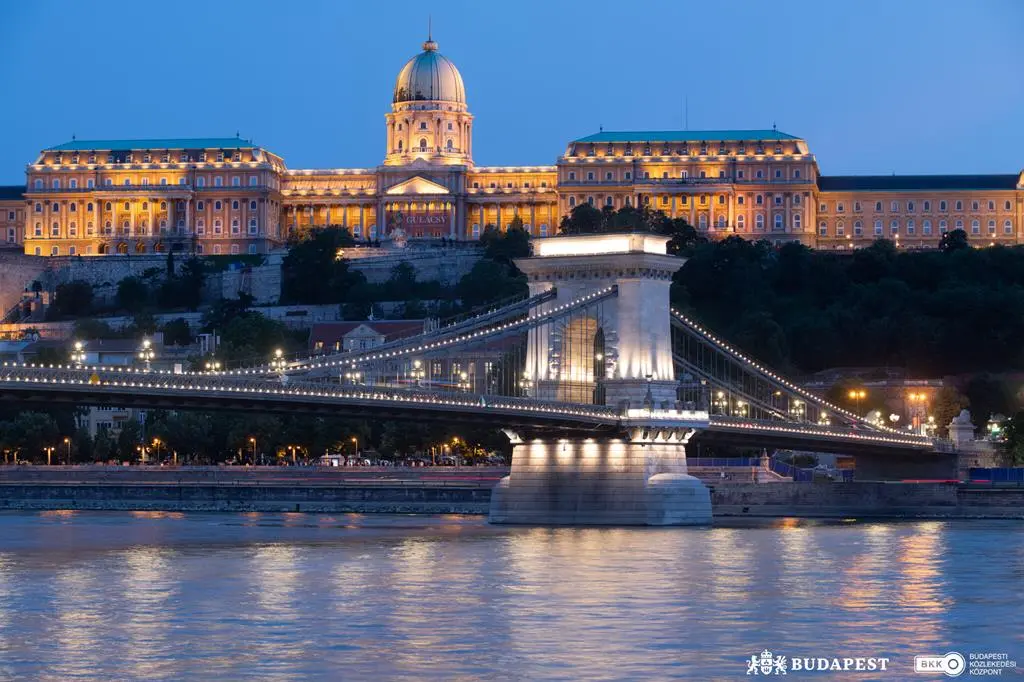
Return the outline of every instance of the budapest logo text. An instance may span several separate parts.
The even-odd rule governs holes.
[[[767,649],[762,651],[760,655],[752,655],[747,662],[747,675],[761,676],[786,675],[790,672],[821,671],[886,671],[890,659],[879,657],[791,657],[775,655]]]

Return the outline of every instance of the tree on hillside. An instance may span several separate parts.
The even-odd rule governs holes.
[[[1024,412],[1018,412],[1005,422],[1003,431],[1004,439],[1002,446],[1007,462],[1008,466],[1015,467],[1024,466]]]
[[[944,437],[948,436],[948,426],[954,417],[958,416],[960,412],[970,406],[970,400],[958,391],[955,387],[946,385],[937,392],[932,408],[932,415],[935,419],[936,429],[939,436]]]
[[[116,302],[118,307],[130,313],[136,313],[142,310],[148,302],[149,298],[149,287],[140,277],[130,276],[123,279],[118,283],[116,297]]]
[[[471,270],[459,282],[456,288],[457,292],[465,307],[472,308],[511,297],[525,294],[527,290],[525,277],[512,275],[510,266],[494,261],[485,259],[476,263]]]
[[[79,317],[89,315],[92,311],[92,306],[94,294],[92,284],[82,280],[76,280],[60,284],[56,286],[54,299],[48,309],[46,316],[48,320],[55,320],[70,317]]]
[[[602,212],[587,202],[578,205],[567,215],[563,217],[560,226],[560,232],[567,235],[586,234],[593,234],[601,231],[604,224],[604,217]]]
[[[942,252],[947,253],[971,248],[970,246],[967,234],[963,229],[955,229],[942,235],[938,248]]]
[[[343,256],[344,249],[356,243],[346,228],[329,228],[315,231],[308,239],[292,244],[282,264],[282,303],[305,303],[314,304],[342,302],[351,288],[366,280],[362,274],[350,270]]]
[[[480,237],[480,244],[485,248],[485,258],[509,264],[516,258],[528,257],[530,253],[530,235],[525,229],[522,219],[517,215],[512,219],[509,229],[503,233],[492,227],[488,227]]]

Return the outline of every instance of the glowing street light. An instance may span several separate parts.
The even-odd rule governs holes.
[[[257,441],[255,437],[250,437],[248,439],[252,446],[253,456],[253,466],[256,467],[257,455]]]
[[[863,389],[855,389],[848,392],[848,397],[855,402],[856,407],[856,411],[859,415],[860,411],[860,404],[863,399],[866,398],[867,392]]]
[[[64,437],[63,441],[66,447],[66,461],[69,466],[71,463],[71,441],[69,437]]]
[[[52,454],[55,449],[53,446],[47,446],[43,448],[47,455],[47,466],[50,466],[52,463]]]
[[[221,362],[215,359],[216,358],[212,358],[205,363],[206,371],[213,373],[217,372],[221,370],[222,366]]]
[[[85,363],[86,357],[84,349],[84,345],[82,341],[75,341],[73,345],[73,350],[71,354],[71,360],[76,366],[80,367]]]
[[[287,363],[283,356],[283,350],[279,348],[274,350],[273,358],[270,363],[272,369],[281,373],[286,369]]]
[[[150,339],[143,339],[142,346],[138,353],[139,359],[145,362],[146,371],[150,371],[151,367],[150,366],[151,361],[155,358],[155,352],[152,347],[152,343]]]

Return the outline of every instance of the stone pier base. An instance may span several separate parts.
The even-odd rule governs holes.
[[[502,479],[492,492],[489,521],[498,524],[576,525],[701,525],[711,523],[710,491],[697,479],[686,474],[685,446],[681,443],[650,442],[642,443],[616,440],[587,440],[535,441],[514,444],[511,475]]]

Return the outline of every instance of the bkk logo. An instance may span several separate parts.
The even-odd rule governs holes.
[[[914,672],[919,673],[944,674],[950,677],[957,677],[966,674],[970,676],[1001,676],[1003,671],[1009,669],[1016,669],[1017,663],[1005,653],[993,652],[971,652],[966,658],[963,654],[956,652],[949,652],[941,656],[914,656]]]
[[[790,672],[861,671],[886,671],[890,658],[858,657],[827,658],[823,657],[796,657],[776,656],[767,649],[762,651],[760,655],[752,655],[747,662],[747,675],[761,676],[786,675]]]

